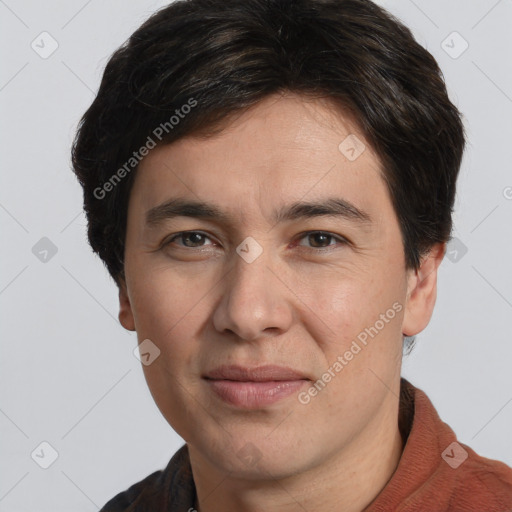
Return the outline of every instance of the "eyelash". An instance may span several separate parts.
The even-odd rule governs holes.
[[[299,241],[311,235],[323,235],[327,237],[338,241],[342,245],[347,245],[351,243],[345,238],[339,235],[334,234],[330,232],[318,230],[314,231],[307,231],[299,234],[295,239]],[[182,238],[183,241],[183,236],[193,234],[199,234],[207,238],[211,238],[209,235],[201,231],[183,231],[173,235],[162,243],[161,248],[165,247],[169,245],[177,239]],[[307,248],[316,252],[320,252],[332,250],[335,245],[330,244],[324,247],[316,247],[298,246]],[[202,250],[208,246],[188,247],[181,244],[180,248],[195,250]]]

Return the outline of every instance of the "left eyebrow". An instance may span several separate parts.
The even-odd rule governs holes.
[[[298,201],[273,212],[272,218],[275,223],[324,216],[340,217],[358,223],[369,224],[373,222],[371,216],[351,203],[341,198],[328,198],[324,200],[309,202]],[[168,219],[179,216],[208,219],[227,224],[234,224],[234,219],[229,213],[225,212],[215,204],[202,201],[190,200],[176,198],[167,201],[150,209],[146,214],[146,225],[153,227]]]
[[[274,216],[276,223],[288,220],[294,220],[302,218],[310,218],[322,216],[328,216],[341,217],[351,221],[368,224],[372,223],[372,217],[366,212],[358,208],[351,203],[341,198],[328,198],[324,200],[313,202],[296,202],[278,211]]]

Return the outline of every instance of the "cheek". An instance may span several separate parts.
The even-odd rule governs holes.
[[[163,341],[174,332],[181,323],[189,323],[196,313],[202,297],[205,293],[204,289],[194,285],[194,281],[169,268],[154,268],[141,262],[131,269],[130,296],[131,303],[139,336],[149,337],[152,335]]]
[[[145,376],[151,391],[159,407],[175,407],[180,393],[180,382],[195,382],[194,376],[199,372],[197,355],[200,351],[199,341],[204,324],[208,316],[205,310],[207,302],[203,291],[198,289],[192,290],[188,286],[186,291],[180,279],[162,272],[149,275],[145,274],[143,279],[135,279],[132,283],[132,304],[139,343],[146,339],[150,340],[160,349],[160,354],[153,364],[144,367]],[[171,388],[175,392],[168,392]],[[167,405],[161,403],[165,401]]]
[[[134,311],[139,342],[149,338],[160,350],[159,356],[149,365],[142,367],[148,387],[157,406],[174,430],[186,440],[190,429],[188,424],[189,418],[194,416],[193,406],[196,402],[189,397],[198,395],[197,385],[199,342],[199,334],[205,319],[204,303],[200,300],[203,294],[189,290],[186,292],[171,279],[165,279],[165,274],[155,275],[132,282],[133,297],[132,306]]]
[[[325,323],[329,326],[328,334],[323,336],[319,334],[315,340],[322,353],[323,367],[318,375],[319,379],[326,384],[325,389],[319,384],[320,390],[312,401],[312,411],[320,416],[327,410],[330,416],[342,416],[345,421],[357,423],[366,418],[365,414],[377,407],[388,390],[383,383],[393,382],[400,367],[401,353],[401,321],[404,309],[401,299],[401,286],[397,286],[398,279],[392,282],[391,276],[379,280],[369,275],[360,274],[357,278],[339,278],[337,283],[324,288],[323,294],[318,290],[316,300],[322,309],[314,311],[321,317],[322,322],[316,321],[317,333],[320,333],[321,325]],[[311,303],[315,302],[312,296]]]
[[[396,370],[396,365],[401,353],[401,329],[403,313],[403,276],[389,266],[387,273],[383,271],[379,273],[375,267],[372,272],[363,272],[332,275],[330,279],[311,280],[316,284],[311,286],[308,302],[312,309],[308,315],[310,322],[308,329],[323,353],[322,357],[326,371],[337,362],[343,365],[343,369],[337,374],[336,382],[331,387],[331,392],[338,388],[346,391],[352,387],[367,386],[370,368],[378,375],[387,380]],[[323,398],[338,400],[328,393]],[[338,362],[341,356],[342,363]]]
[[[307,286],[308,290],[301,295],[306,298],[305,302],[311,311],[310,316],[323,322],[331,336],[346,338],[354,335],[362,329],[373,324],[379,319],[379,315],[385,313],[397,301],[401,301],[403,293],[402,286],[397,284],[400,280],[384,272],[380,274],[373,272],[334,272],[320,276],[311,276]]]
[[[178,353],[162,352],[159,358],[149,366],[144,366],[144,375],[150,392],[154,401],[162,415],[176,432],[188,442],[187,436],[190,432],[190,419],[195,417],[194,405],[198,404],[196,400],[191,400],[191,396],[197,396],[197,391],[193,389],[193,383],[185,372],[179,373],[179,369],[188,363],[185,355]],[[175,366],[171,363],[170,359],[179,361],[179,365]]]

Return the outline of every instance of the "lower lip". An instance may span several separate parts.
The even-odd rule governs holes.
[[[206,379],[206,382],[210,385],[212,389],[223,401],[240,408],[251,409],[255,409],[270,405],[295,393],[307,382],[306,380],[280,381],[266,381],[262,382],[246,381],[216,380]]]

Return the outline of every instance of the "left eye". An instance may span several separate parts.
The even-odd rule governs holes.
[[[317,248],[323,248],[336,245],[336,242],[343,244],[346,244],[347,242],[344,238],[327,232],[318,231],[314,232],[310,232],[303,235],[299,240],[305,240],[312,244],[308,247]],[[299,245],[303,246],[306,244],[299,243]]]

